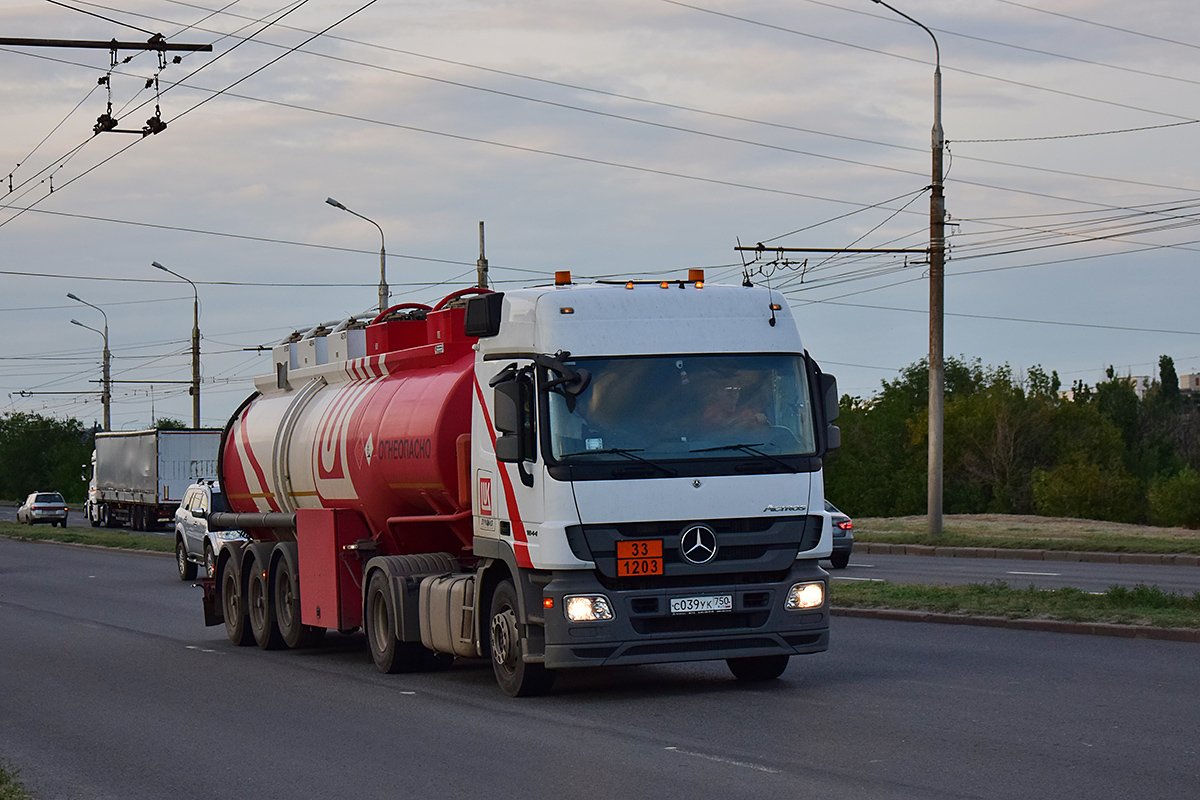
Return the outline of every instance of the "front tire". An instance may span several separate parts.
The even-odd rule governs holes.
[[[780,655],[761,656],[727,659],[727,666],[736,678],[741,681],[758,682],[776,679],[781,676],[786,669],[790,656]]]
[[[186,548],[182,539],[177,539],[176,546],[176,555],[177,567],[181,581],[187,581],[195,579],[197,572],[197,566],[188,560]]]
[[[518,612],[517,594],[513,583],[506,579],[497,585],[492,597],[489,616],[490,648],[494,673],[498,684],[503,692],[512,697],[540,695],[550,691],[556,674],[540,663],[525,663]]]

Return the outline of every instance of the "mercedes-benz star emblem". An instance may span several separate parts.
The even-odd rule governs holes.
[[[717,537],[715,531],[707,525],[701,524],[694,524],[685,529],[681,535],[680,542],[680,552],[684,559],[693,564],[699,565],[708,563],[714,558],[717,552]]]

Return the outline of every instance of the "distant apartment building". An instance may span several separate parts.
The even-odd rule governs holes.
[[[1195,393],[1200,394],[1200,373],[1193,373],[1191,374],[1183,374],[1179,375],[1179,381],[1180,391],[1186,393]]]
[[[1139,400],[1144,400],[1147,392],[1150,388],[1152,380],[1149,376],[1131,376],[1126,379],[1133,388]]]

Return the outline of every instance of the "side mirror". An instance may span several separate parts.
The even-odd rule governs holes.
[[[494,395],[494,417],[495,427],[498,434],[495,445],[497,460],[506,463],[516,463],[524,460],[523,444],[525,438],[520,435],[522,398],[522,381],[515,379],[496,385]]]
[[[826,450],[833,450],[839,448],[841,443],[840,428],[834,425],[828,425],[826,429]]]
[[[839,403],[840,398],[838,393],[837,384],[835,376],[824,373],[819,373],[820,383],[824,402],[825,418],[828,423],[838,418],[840,412]]]
[[[498,335],[500,328],[504,293],[500,292],[491,293],[472,297],[467,300],[464,322],[464,332],[466,336],[482,338],[492,337]]]
[[[194,509],[191,513],[194,518],[201,519],[206,519],[208,515],[207,510],[203,509]]]

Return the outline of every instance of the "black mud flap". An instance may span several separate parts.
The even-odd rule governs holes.
[[[211,578],[204,578],[197,583],[203,589],[203,605],[205,626],[212,626],[224,624],[223,608],[217,592],[216,580]]]

